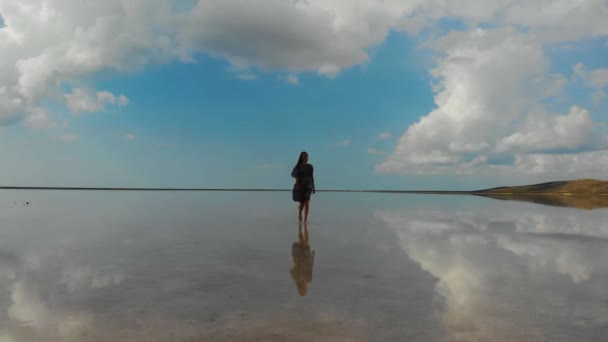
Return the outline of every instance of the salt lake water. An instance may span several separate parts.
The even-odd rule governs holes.
[[[134,192],[4,191],[0,195],[0,341],[604,341],[608,339],[608,209],[585,210],[467,196],[337,193],[317,193],[313,198],[308,225],[298,225],[296,205],[288,192]]]

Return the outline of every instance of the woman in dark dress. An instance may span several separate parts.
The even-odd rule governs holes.
[[[299,202],[299,220],[302,221],[302,211],[304,208],[305,214],[305,219],[307,222],[309,210],[309,202],[312,194],[316,192],[314,181],[314,174],[313,176],[314,169],[312,165],[308,163],[308,156],[307,152],[301,152],[298,162],[290,175],[295,178],[296,182],[293,191],[293,200]]]

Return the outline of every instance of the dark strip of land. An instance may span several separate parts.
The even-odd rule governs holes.
[[[47,187],[25,186],[0,186],[0,190],[52,190],[75,191],[180,191],[203,192],[211,192],[215,191],[220,192],[291,192],[291,189],[254,189],[232,188],[155,188],[121,187]],[[473,193],[470,191],[438,191],[416,190],[350,190],[329,189],[325,190],[317,190],[317,192],[343,192],[366,193],[401,193],[424,194],[450,194],[469,195]]]
[[[478,195],[491,197],[502,196],[525,195],[529,196],[533,195],[538,196],[561,196],[565,195],[586,196],[608,196],[608,182],[592,179],[581,179],[579,180],[550,182],[523,186],[503,187],[472,191],[452,191],[430,190],[358,190],[334,189],[316,190],[320,192],[378,193],[411,194],[435,194],[458,195]],[[0,190],[53,190],[76,191],[191,191],[210,192],[214,191],[231,192],[289,192],[293,189],[268,189],[224,188],[171,188],[149,187],[58,187],[36,186],[0,186]]]

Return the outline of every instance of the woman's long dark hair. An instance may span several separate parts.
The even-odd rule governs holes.
[[[308,155],[308,153],[304,151],[303,150],[300,154],[299,158],[298,159],[298,163],[297,161],[296,167],[300,167],[302,163],[303,157],[305,154]]]

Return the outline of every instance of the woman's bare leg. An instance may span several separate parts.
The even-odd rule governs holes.
[[[305,220],[307,223],[308,218],[309,208],[309,202],[308,200],[304,202],[305,214]]]
[[[309,236],[307,224],[307,221],[305,221],[304,224],[304,236],[305,246],[309,246]]]
[[[299,207],[299,220],[302,221],[302,211],[304,207],[304,202],[300,202]]]

